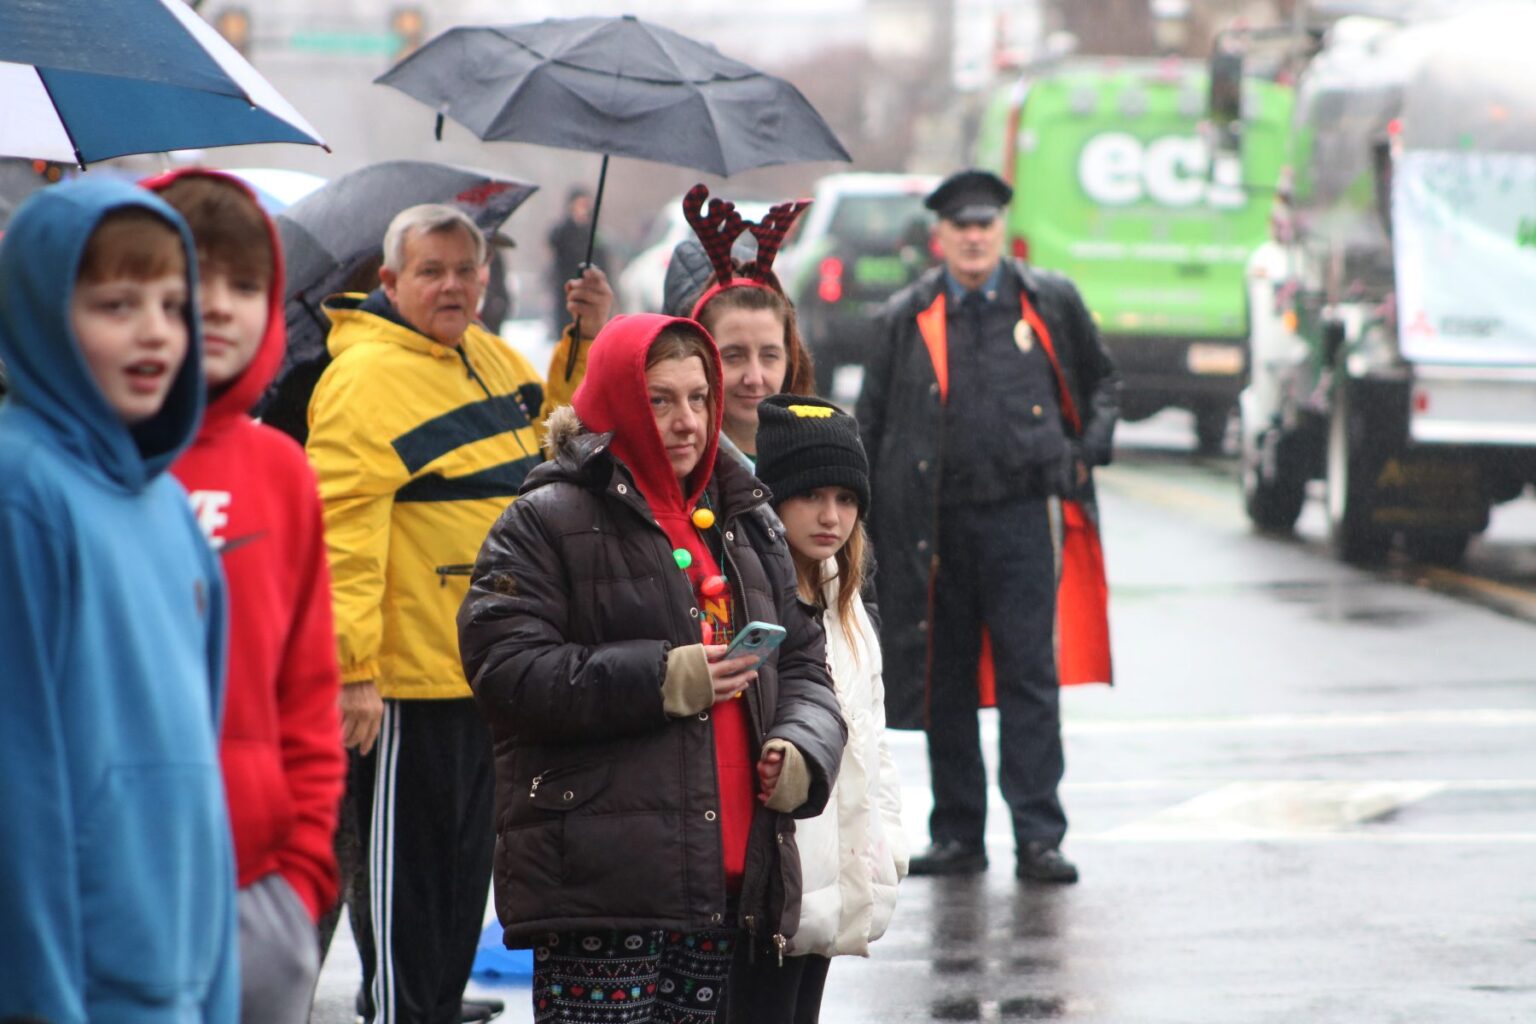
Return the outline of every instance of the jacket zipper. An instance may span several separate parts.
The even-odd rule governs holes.
[[[730,542],[722,532],[721,541],[722,555],[729,568],[730,578],[743,588],[740,593],[740,601],[733,600],[731,608],[732,634],[734,636],[737,617],[737,605],[745,603],[745,592],[738,566],[730,548]],[[760,747],[764,741],[764,720],[760,689],[753,685],[749,690],[749,705],[755,713],[754,730],[754,740],[756,745]],[[740,516],[730,519],[728,532],[732,533],[741,528]]]
[[[760,698],[756,687],[752,687],[749,702],[749,723],[752,727],[756,744],[761,747],[763,734]],[[740,582],[739,570],[724,534],[727,530],[721,529],[721,551],[732,581]],[[749,958],[755,963],[755,938],[757,933],[755,916],[751,914],[744,914],[742,919],[754,941],[749,941]],[[778,951],[779,961],[782,967],[783,952],[788,942],[782,935],[775,934],[773,940]],[[736,606],[745,601],[745,591],[741,590],[741,602],[733,600],[731,604],[732,626],[736,620]],[[726,523],[731,533],[740,528],[739,514]],[[664,579],[668,575],[667,571],[673,567],[661,559]],[[717,766],[715,766],[717,799],[721,789]],[[650,517],[646,517],[657,530],[665,536],[665,531]],[[697,606],[697,597],[690,586],[690,600]],[[533,780],[533,787],[535,791],[542,776]]]
[[[474,368],[462,344],[454,348],[464,366],[469,379],[475,383],[490,401],[494,402],[495,396]],[[525,457],[533,457],[522,441],[520,434],[522,427],[509,423],[508,428],[515,442]],[[517,403],[525,418],[528,427],[533,428],[533,417],[522,400],[521,396],[514,390],[508,395]]]
[[[933,630],[935,610],[935,596],[939,559],[940,518],[942,514],[941,496],[944,446],[946,431],[947,394],[941,388],[939,392],[940,402],[940,412],[938,428],[938,444],[933,462],[933,475],[929,487],[932,498],[932,533],[927,591],[925,645],[925,666],[924,723],[929,719],[932,697]],[[944,328],[946,333],[946,361],[947,357],[948,322],[946,317]]]
[[[765,733],[761,693],[758,687],[752,686],[749,707],[754,713],[754,737],[755,745],[760,747],[764,741]],[[730,547],[731,542],[722,534],[722,554],[729,567],[732,579],[740,583],[742,578]],[[742,917],[749,934],[749,960],[755,963],[757,929],[755,915],[747,914]],[[783,968],[788,939],[776,930],[771,938],[775,952],[778,967]],[[739,515],[729,520],[730,534],[742,528]],[[732,601],[732,616],[734,624],[737,605],[746,603],[744,588],[741,592],[741,601]],[[782,857],[782,851],[775,850],[774,858]]]
[[[493,399],[494,395],[475,370],[461,344],[455,348],[466,370],[467,375],[474,383],[478,385],[488,399]]]
[[[440,577],[440,587],[447,587],[448,576],[472,576],[475,563],[456,563],[437,566],[434,571]]]

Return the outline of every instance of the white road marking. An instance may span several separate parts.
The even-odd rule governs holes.
[[[1536,844],[1536,832],[1429,832],[1389,827],[1362,828],[1365,823],[1432,796],[1455,793],[1536,791],[1536,778],[1430,779],[1140,778],[1062,782],[1063,795],[1144,794],[1148,815],[1099,832],[1073,828],[1071,842],[1343,842],[1397,844]],[[1063,731],[1070,739],[1122,735],[1361,729],[1365,730],[1446,727],[1475,730],[1536,727],[1536,708],[1427,708],[1354,712],[1301,712],[1173,717],[1066,720]],[[925,843],[926,819],[933,802],[923,771],[909,771],[903,791],[903,817],[915,849]],[[906,753],[897,762],[913,766],[925,763],[926,742],[922,732],[891,731],[886,734],[892,749]],[[988,792],[989,823],[999,836],[1007,834],[1008,809],[994,784]],[[982,746],[993,776],[998,726],[994,711],[981,715]],[[1159,807],[1159,791],[1179,800]]]
[[[1356,712],[1306,712],[1130,718],[1087,718],[1064,715],[1063,730],[1066,737],[1141,733],[1305,729],[1395,728],[1413,726],[1459,726],[1505,728],[1536,726],[1536,708],[1429,708]],[[893,749],[924,751],[927,745],[923,732],[911,730],[887,730],[886,740]],[[980,715],[983,750],[990,750],[996,743],[998,727],[995,712],[985,711]]]
[[[1204,793],[1137,821],[1100,835],[1109,838],[1259,838],[1290,835],[1332,833],[1367,822],[1442,791],[1442,785],[1432,782],[1329,781],[1287,781],[1235,782]]]
[[[1176,732],[1327,728],[1332,729],[1425,726],[1527,727],[1536,726],[1536,709],[1485,709],[1419,709],[1367,712],[1278,713],[1245,715],[1131,719],[1082,719],[1065,721],[1063,731],[1067,736],[1154,732]]]

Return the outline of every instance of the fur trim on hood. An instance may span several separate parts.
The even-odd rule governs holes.
[[[574,408],[569,405],[563,405],[552,410],[547,418],[543,443],[543,449],[547,458],[553,460],[557,458],[561,448],[581,435],[590,432],[580,419]]]

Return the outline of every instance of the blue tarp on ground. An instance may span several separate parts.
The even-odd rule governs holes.
[[[482,931],[472,971],[473,979],[483,984],[501,984],[516,983],[533,976],[532,950],[526,949],[510,950],[503,947],[501,925],[493,921]]]

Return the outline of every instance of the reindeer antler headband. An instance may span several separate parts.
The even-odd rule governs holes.
[[[808,199],[794,200],[772,206],[760,222],[747,221],[737,211],[733,202],[717,198],[709,199],[707,214],[704,204],[709,195],[707,187],[701,183],[690,189],[683,201],[685,217],[703,246],[714,270],[715,284],[707,290],[695,304],[692,312],[695,318],[706,302],[727,287],[748,286],[779,290],[772,272],[772,266],[785,237],[800,215],[812,202]],[[731,254],[735,241],[745,229],[757,239],[757,253],[753,260],[738,268]]]

